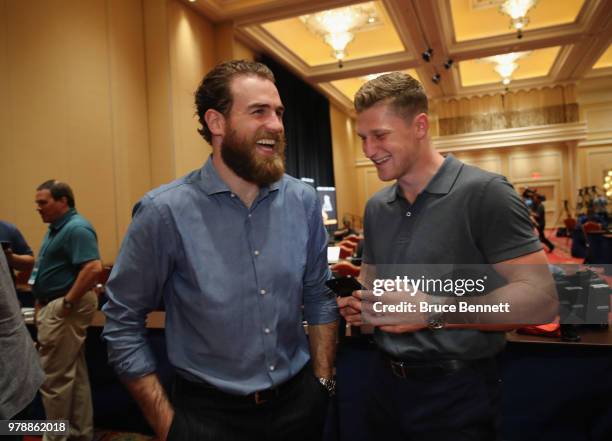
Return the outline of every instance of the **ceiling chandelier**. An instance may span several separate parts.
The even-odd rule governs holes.
[[[347,45],[354,39],[354,32],[359,31],[368,26],[380,23],[379,17],[373,2],[368,2],[319,12],[317,13],[300,16],[300,19],[310,31],[323,37],[324,41],[332,48],[332,57],[338,60],[340,68],[347,54],[346,49]]]
[[[483,59],[483,61],[495,64],[494,70],[499,74],[502,79],[502,85],[508,86],[511,82],[513,73],[518,67],[517,61],[522,58],[530,54],[531,51],[526,51],[522,52],[515,52],[487,57]]]
[[[537,2],[537,0],[505,0],[500,7],[501,12],[511,17],[511,27],[517,30],[517,38],[522,38],[522,31],[529,22],[527,15],[527,13]]]

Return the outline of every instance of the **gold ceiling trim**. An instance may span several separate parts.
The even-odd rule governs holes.
[[[331,58],[329,64],[310,67],[280,42],[261,28],[259,24],[362,2],[365,0],[199,0],[194,3],[183,1],[216,23],[220,18],[234,26],[236,38],[254,50],[266,52],[327,95],[336,104],[353,113],[352,103],[339,96],[328,82],[383,71],[415,69],[431,99],[447,99],[500,93],[504,88],[498,83],[466,87],[460,85],[458,62],[504,53],[561,46],[561,50],[550,68],[547,76],[513,81],[510,86],[511,91],[547,87],[554,84],[574,83],[582,78],[602,79],[612,74],[612,68],[590,69],[609,44],[612,33],[612,0],[586,0],[573,23],[564,24],[536,29],[526,29],[521,40],[513,33],[459,42],[455,41],[449,0],[379,0],[405,51],[346,61],[341,70]],[[432,63],[423,63],[420,55],[430,44],[434,51]],[[456,65],[447,72],[441,65],[450,57]],[[436,85],[430,79],[436,73],[441,74],[441,82]],[[216,9],[217,17],[212,17]]]

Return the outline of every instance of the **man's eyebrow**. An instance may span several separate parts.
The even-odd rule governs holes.
[[[254,104],[250,104],[247,108],[250,110],[261,108],[263,108],[268,109],[273,107],[269,104],[261,103],[252,103]],[[285,111],[285,107],[281,105],[282,106],[275,107],[274,110],[283,112]]]
[[[363,133],[357,132],[357,135],[362,138],[368,137],[366,136],[369,135],[374,135],[374,136],[391,133],[391,131],[393,130],[380,128],[381,129],[373,129],[365,133]]]

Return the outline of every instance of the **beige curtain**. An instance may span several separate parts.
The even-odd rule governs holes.
[[[572,122],[578,121],[578,106],[576,102],[575,85],[568,85],[524,91],[510,92],[503,94],[469,98],[454,99],[449,101],[440,100],[432,103],[432,110],[439,116],[439,132],[440,136],[473,132],[484,131]]]

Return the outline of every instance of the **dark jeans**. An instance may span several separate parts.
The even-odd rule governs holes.
[[[491,359],[480,360],[462,369],[444,374],[436,373],[412,376],[400,378],[393,374],[388,364],[381,356],[372,363],[370,377],[372,386],[368,394],[367,420],[369,429],[368,439],[374,440],[381,439],[388,441],[396,440],[409,441],[494,441],[499,439],[500,408],[500,380],[495,360]]]
[[[307,365],[291,382],[277,397],[260,404],[210,388],[193,388],[183,381],[176,381],[173,396],[175,415],[168,437],[168,441],[205,441],[209,440],[220,441],[321,441],[325,419],[327,415],[329,397],[326,391],[314,376],[310,365]]]

